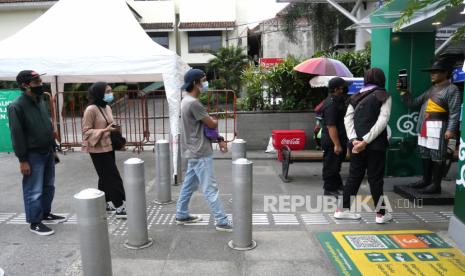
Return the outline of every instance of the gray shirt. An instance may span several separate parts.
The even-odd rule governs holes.
[[[199,100],[187,94],[184,97],[181,103],[181,149],[183,158],[190,159],[196,159],[209,156],[213,154],[211,142],[204,134],[202,119],[209,117],[209,115],[204,107]]]

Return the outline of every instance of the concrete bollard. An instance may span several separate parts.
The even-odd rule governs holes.
[[[160,140],[156,142],[155,153],[156,178],[157,190],[157,194],[156,198],[155,203],[161,205],[170,204],[174,202],[171,198],[170,167],[170,151],[169,142],[166,140]]]
[[[108,276],[112,276],[112,269],[108,230],[105,197],[105,193],[96,189],[90,188],[82,191],[74,195],[76,212],[77,213],[78,229],[80,240],[80,248],[83,273],[84,276],[92,276],[97,275]]]
[[[124,162],[124,183],[126,195],[126,204],[128,233],[128,239],[124,245],[130,249],[142,249],[151,246],[153,243],[152,239],[148,238],[145,187],[145,182],[144,161],[138,158],[131,158]]]
[[[252,202],[253,180],[253,162],[243,158],[240,158],[233,162],[232,169],[233,189],[233,239],[228,244],[230,248],[243,251],[255,248],[257,244],[252,238]]]
[[[235,139],[232,143],[231,149],[232,155],[232,161],[234,161],[240,158],[246,158],[246,141],[242,139]]]

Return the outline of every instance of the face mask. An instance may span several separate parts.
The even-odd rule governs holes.
[[[40,96],[44,93],[43,88],[43,87],[41,84],[40,86],[32,87],[30,87],[31,92],[36,95],[39,96]]]
[[[113,93],[107,93],[109,94],[105,94],[103,100],[108,103],[111,103],[114,99]]]
[[[201,92],[205,92],[204,93],[208,91],[209,87],[209,85],[208,81],[204,81],[203,83],[202,81],[202,88]]]

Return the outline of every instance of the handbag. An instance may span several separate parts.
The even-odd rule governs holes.
[[[218,130],[213,128],[209,128],[208,126],[204,125],[203,124],[204,135],[213,142],[219,142],[224,141],[224,137],[220,136]]]
[[[211,140],[215,141],[216,140],[218,139],[219,135],[218,130],[213,128],[209,128],[208,126],[204,125],[203,127],[205,136]]]
[[[126,144],[126,140],[122,135],[120,131],[113,131],[111,132],[110,133],[110,137],[112,144],[113,150],[117,150],[116,151],[124,149],[124,148]],[[105,120],[107,124],[107,126],[110,125],[104,113],[99,106],[98,108]]]

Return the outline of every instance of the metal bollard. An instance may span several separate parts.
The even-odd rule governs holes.
[[[74,195],[78,226],[78,230],[80,238],[80,248],[83,273],[84,276],[90,276],[97,275],[108,276],[112,275],[112,268],[107,221],[105,193],[96,189],[90,188],[82,191]]]
[[[162,205],[170,204],[174,202],[171,198],[170,167],[170,151],[169,142],[165,140],[160,140],[156,142],[155,153],[155,158],[157,191],[157,197],[155,201],[153,201],[157,204]]]
[[[231,149],[232,155],[232,161],[235,161],[240,158],[246,158],[246,141],[242,139],[235,139],[232,143]]]
[[[241,158],[233,162],[232,170],[233,188],[234,189],[233,194],[233,239],[228,244],[230,248],[243,251],[255,248],[257,244],[252,238],[252,201],[253,179],[253,162],[243,158]]]
[[[128,224],[128,240],[123,244],[130,249],[141,249],[149,247],[153,244],[152,239],[148,238],[146,206],[145,183],[144,161],[138,158],[131,158],[124,162],[124,183],[126,194],[127,226]]]

